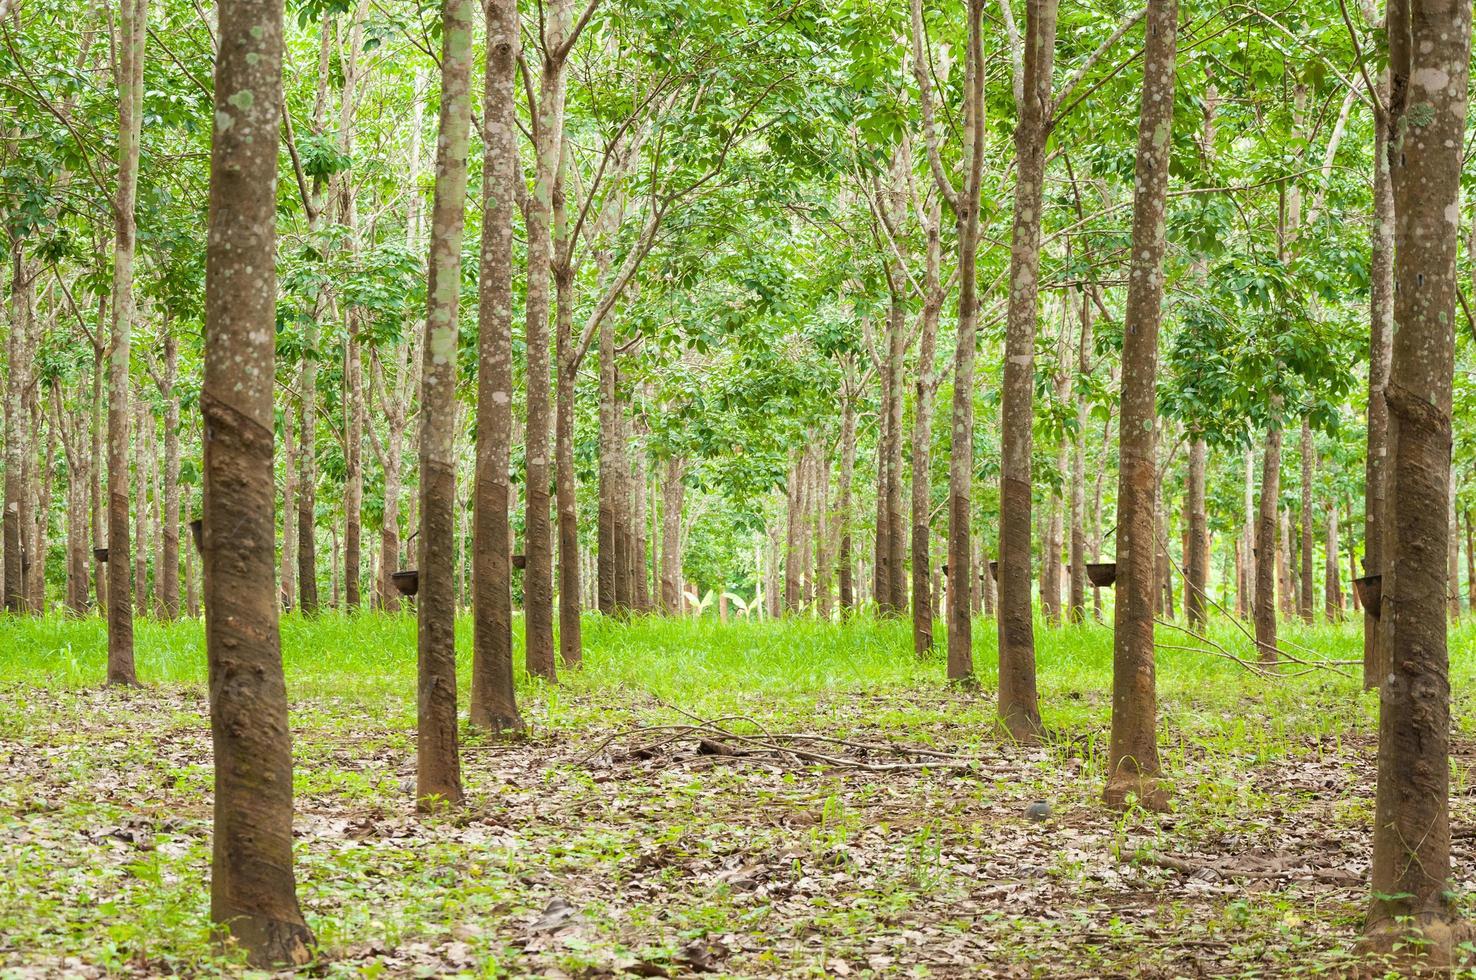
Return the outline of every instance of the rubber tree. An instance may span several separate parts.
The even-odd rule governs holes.
[[[921,0],[910,0],[912,60],[929,167],[939,192],[955,217],[958,256],[959,288],[951,418],[948,511],[947,677],[953,682],[973,682],[971,583],[974,577],[971,529],[971,495],[973,475],[973,394],[978,315],[976,259],[980,232],[979,207],[984,148],[984,67],[982,63],[982,21],[984,0],[967,0],[966,80],[964,85],[962,186],[956,187],[943,162],[933,97]]]
[[[1144,69],[1136,160],[1131,252],[1124,330],[1119,426],[1119,467],[1116,600],[1114,615],[1113,700],[1105,801],[1111,806],[1122,806],[1135,797],[1142,806],[1164,809],[1167,796],[1158,781],[1161,769],[1157,747],[1154,642],[1157,543],[1156,526],[1156,399],[1158,340],[1162,316],[1167,182],[1170,165],[1176,71],[1177,0],[1150,0],[1145,27]]]
[[[514,88],[519,30],[516,0],[490,0],[485,5],[487,48],[484,82],[484,150],[482,184],[482,229],[479,266],[479,346],[473,541],[474,636],[469,720],[473,726],[495,732],[519,730],[524,726],[516,705],[513,665],[511,589],[510,456],[512,437],[512,314],[513,226],[519,180],[518,135]]]
[[[201,406],[205,435],[203,545],[207,653],[215,784],[210,916],[245,950],[252,966],[303,966],[311,959],[314,940],[297,903],[292,856],[292,755],[275,590],[274,379],[276,303],[276,194],[282,76],[283,29],[281,0],[233,0],[220,6],[206,255],[206,324],[204,378]]]
[[[438,128],[435,186],[432,208],[420,414],[420,517],[417,616],[418,633],[417,804],[422,810],[462,801],[458,738],[455,634],[455,521],[456,475],[454,444],[459,307],[471,104],[470,93],[473,24],[471,0],[444,0],[442,5],[441,100]]]
[[[114,231],[112,319],[108,379],[108,677],[109,684],[136,684],[133,642],[132,585],[129,574],[130,555],[128,472],[131,460],[128,439],[131,389],[129,379],[132,322],[135,314],[133,287],[136,223],[136,205],[143,90],[144,39],[147,28],[147,0],[120,0],[119,57],[119,124],[117,189],[113,203]]]
[[[1457,921],[1450,881],[1449,767],[1450,690],[1445,602],[1457,281],[1455,277],[1460,187],[1470,71],[1471,5],[1444,0],[1390,0],[1387,24],[1391,86],[1387,110],[1389,166],[1395,198],[1394,334],[1387,392],[1390,473],[1399,473],[1399,491],[1386,499],[1380,621],[1389,668],[1381,686],[1378,760],[1368,937],[1375,948],[1428,958],[1443,967],[1472,933],[1468,924]]]
[[[1001,406],[1001,454],[998,580],[999,689],[998,706],[1001,722],[1013,737],[1032,741],[1040,732],[1040,718],[1037,700],[1032,600],[1032,466],[1035,376],[1034,357],[1038,315],[1041,220],[1044,183],[1046,138],[1049,132],[1058,0],[1029,0],[1023,56],[1023,96],[1018,105],[1015,132],[1016,179]]]

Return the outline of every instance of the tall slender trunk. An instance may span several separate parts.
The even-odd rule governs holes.
[[[1191,628],[1203,628],[1207,620],[1207,593],[1210,556],[1206,507],[1207,445],[1201,432],[1193,432],[1190,438],[1190,446],[1186,504],[1188,523],[1188,546],[1185,558],[1186,579],[1184,600],[1187,619]]]
[[[91,538],[94,548],[102,548],[106,539],[106,518],[108,509],[104,504],[102,477],[107,456],[104,447],[106,432],[104,407],[105,370],[105,352],[102,346],[95,346],[91,384],[91,411],[88,428],[91,434],[89,464],[89,505],[91,524]],[[106,617],[109,608],[107,586],[109,570],[104,563],[96,561],[94,554],[93,567],[94,589],[98,611]],[[99,300],[98,329],[105,318],[104,310],[106,298]]]
[[[1258,513],[1256,495],[1254,446],[1247,446],[1244,461],[1244,497],[1245,519],[1241,551],[1241,574],[1243,589],[1240,600],[1240,617],[1254,616],[1256,608],[1255,590],[1258,586],[1258,565],[1256,561],[1256,548]]]
[[[1385,399],[1389,412],[1389,472],[1398,474],[1398,491],[1386,500],[1381,626],[1389,668],[1382,684],[1370,906],[1366,926],[1372,944],[1382,951],[1414,950],[1429,957],[1435,967],[1448,967],[1472,933],[1469,923],[1457,923],[1450,881],[1449,768],[1450,691],[1447,630],[1443,599],[1452,441],[1451,423],[1457,287],[1455,268],[1459,200],[1471,57],[1471,4],[1438,0],[1393,0],[1387,5],[1390,73],[1390,164],[1397,216],[1392,359]]]
[[[1341,585],[1338,513],[1336,502],[1331,502],[1326,506],[1325,513],[1326,536],[1325,541],[1325,612],[1328,620],[1334,622],[1341,620],[1343,611],[1343,597]]]
[[[977,254],[985,121],[982,21],[984,0],[967,0],[968,17],[963,114],[964,132],[963,186],[951,194],[934,145],[929,144],[930,164],[954,211],[957,229],[959,284],[951,427],[948,502],[948,563],[950,571],[947,636],[947,675],[951,682],[973,682],[971,585],[973,577],[971,534],[971,492],[973,477],[973,415],[974,371],[977,337]],[[923,41],[921,0],[912,0],[911,9],[914,72],[924,93],[929,80],[925,59],[920,57]],[[924,107],[931,117],[931,108],[924,97]],[[934,139],[929,118],[929,139]]]
[[[846,390],[842,395],[840,470],[838,478],[838,501],[836,511],[837,535],[837,568],[839,603],[842,616],[847,615],[856,605],[853,577],[854,573],[852,550],[852,487],[854,476],[856,448],[856,412],[854,395]]]
[[[456,616],[454,546],[456,471],[455,444],[458,321],[471,105],[470,82],[473,43],[472,0],[442,0],[441,98],[428,268],[427,301],[419,420],[420,506],[417,611],[418,641],[417,804],[422,810],[462,801],[458,736],[455,631]],[[397,554],[385,554],[385,561],[396,561]]]
[[[1456,495],[1457,489],[1455,479],[1452,477],[1449,496],[1448,525],[1449,529],[1448,542],[1448,585],[1447,592],[1450,618],[1458,620],[1461,612],[1460,591],[1459,526],[1456,505]]]
[[[134,315],[133,272],[136,222],[135,215],[142,105],[144,45],[147,17],[147,0],[120,0],[118,176],[114,210],[113,286],[108,405],[109,567],[108,602],[108,684],[137,685],[134,663],[132,597],[129,578],[130,548],[128,475],[129,465],[129,376],[131,331]]]
[[[893,615],[904,615],[908,606],[907,555],[907,523],[903,508],[903,409],[904,393],[903,364],[906,346],[906,311],[903,302],[902,284],[898,283],[889,317],[888,349],[886,367],[891,380],[888,386],[888,401],[885,408],[889,416],[887,445],[886,485],[888,580],[888,606]]]
[[[298,482],[297,546],[299,605],[304,615],[315,616],[319,608],[316,542],[317,466],[317,376],[319,325],[327,309],[328,286],[320,283],[315,293],[312,313],[304,324],[303,353],[299,376],[298,426],[301,466]],[[313,121],[316,132],[322,132],[324,127],[333,33],[330,16],[325,13],[321,27]],[[314,183],[307,215],[308,237],[314,241],[323,208],[324,181],[317,179]]]
[[[559,51],[570,28],[571,0],[554,0],[548,9],[537,106],[535,186],[526,211],[528,249],[526,287],[526,478],[524,602],[527,670],[550,681],[556,678],[553,630],[553,565],[549,502],[550,304],[549,290],[553,259],[551,223],[553,198],[562,152],[565,93],[565,63]]]
[[[1376,120],[1374,161],[1370,272],[1370,327],[1367,420],[1367,446],[1364,497],[1364,541],[1363,576],[1380,575],[1385,569],[1384,547],[1388,453],[1389,410],[1385,400],[1391,366],[1394,317],[1395,205],[1390,166],[1389,129],[1385,120]],[[1387,653],[1380,646],[1382,636],[1378,609],[1364,608],[1363,688],[1368,689],[1381,685],[1388,671]],[[1384,105],[1390,102],[1390,80],[1387,70],[1378,83]]]
[[[1145,27],[1146,41],[1136,164],[1130,274],[1125,318],[1119,434],[1120,464],[1118,502],[1116,603],[1114,629],[1113,694],[1106,803],[1119,807],[1135,795],[1143,806],[1166,808],[1166,793],[1158,781],[1161,769],[1156,739],[1156,704],[1153,615],[1155,574],[1156,400],[1157,353],[1163,291],[1164,224],[1176,77],[1177,0],[1150,0]]]
[[[1312,623],[1314,604],[1314,578],[1313,574],[1314,554],[1313,485],[1316,461],[1316,451],[1309,419],[1304,415],[1301,426],[1300,451],[1301,459],[1301,534],[1299,592],[1299,613],[1305,622]]]
[[[283,424],[284,459],[282,485],[282,538],[279,571],[281,606],[284,613],[294,605],[296,596],[294,546],[296,542],[296,480],[299,463],[295,437],[293,412],[289,410],[283,412]]]
[[[4,552],[4,608],[11,613],[21,612],[25,603],[23,542],[24,538],[22,507],[24,463],[26,453],[24,433],[29,427],[22,415],[24,393],[29,384],[27,367],[31,316],[30,297],[21,238],[12,241],[11,322],[7,345],[7,376],[4,405],[5,445],[3,536]]]
[[[1080,335],[1074,396],[1077,402],[1077,429],[1072,438],[1072,454],[1070,500],[1070,571],[1068,617],[1071,622],[1079,623],[1085,620],[1086,573],[1087,549],[1085,524],[1086,446],[1087,428],[1090,415],[1086,386],[1091,365],[1092,339],[1092,319],[1090,299],[1083,289],[1079,294]]]
[[[490,0],[485,5],[487,44],[483,102],[485,147],[482,183],[482,227],[479,278],[479,352],[473,542],[474,638],[469,721],[473,726],[497,732],[524,727],[515,702],[511,593],[510,455],[512,440],[512,307],[514,182],[520,180],[514,84],[519,30],[516,0]]]
[[[553,275],[557,297],[555,325],[555,361],[557,376],[555,415],[555,481],[558,543],[559,658],[565,666],[576,667],[582,659],[582,638],[577,500],[574,455],[574,415],[578,365],[574,358],[573,317],[575,298],[575,280],[565,198],[566,183],[564,174],[568,166],[566,147],[561,157],[561,168],[553,190]]]
[[[1041,222],[1046,144],[1052,95],[1051,81],[1057,22],[1057,0],[1031,0],[1027,5],[1027,25],[1024,56],[1024,99],[1019,105],[1015,136],[1016,180],[1003,382],[1001,392],[1001,457],[999,559],[999,713],[1008,731],[1016,738],[1034,740],[1041,730],[1035,673],[1035,652],[1031,594],[1032,463],[1035,369]]]
[[[666,462],[663,482],[661,568],[661,597],[662,611],[668,615],[679,615],[681,610],[681,581],[682,573],[680,540],[682,511],[684,491],[682,460],[671,456]]]
[[[303,965],[311,959],[314,941],[297,904],[292,856],[292,754],[275,597],[275,492],[273,476],[273,398],[276,301],[275,256],[276,186],[282,47],[282,10],[279,0],[242,0],[219,7],[219,37],[206,256],[206,344],[201,410],[204,422],[204,555],[207,651],[215,781],[210,917],[244,947],[252,966]],[[113,588],[127,587],[115,563]]]
[[[912,441],[911,508],[912,604],[914,652],[919,657],[929,655],[933,647],[933,603],[931,599],[931,453],[934,371],[937,329],[944,296],[940,288],[942,206],[935,202],[927,215],[927,238],[925,258],[924,294],[918,364],[914,386],[914,411]]]
[[[180,461],[179,431],[180,427],[180,400],[176,389],[178,369],[177,342],[173,332],[166,321],[164,335],[164,364],[161,391],[165,404],[162,542],[162,566],[157,572],[161,613],[164,619],[172,621],[178,618],[180,607],[179,584],[180,509],[179,496]]]
[[[833,556],[833,521],[832,517],[833,505],[830,495],[831,470],[832,462],[828,452],[828,438],[825,444],[817,444],[817,456],[814,474],[814,517],[813,521],[815,612],[822,621],[829,622],[833,614]]]
[[[1273,663],[1277,658],[1277,595],[1279,511],[1278,504],[1282,431],[1275,419],[1278,399],[1273,399],[1273,419],[1266,432],[1263,458],[1261,490],[1253,556],[1255,576],[1254,610],[1255,630],[1260,660]]]
[[[623,445],[619,435],[617,393],[617,376],[614,319],[607,317],[601,321],[598,332],[598,362],[599,384],[598,404],[599,436],[597,548],[598,609],[604,614],[613,615],[617,612],[616,593],[617,548],[616,537],[617,482],[624,466]]]
[[[133,567],[134,610],[137,617],[148,615],[148,567],[147,560],[149,488],[150,482],[148,478],[152,416],[141,395],[136,395],[134,401],[135,451],[137,455],[134,468],[135,489],[134,512],[134,536],[135,548]]]
[[[652,612],[648,554],[649,550],[647,500],[649,484],[646,454],[644,444],[632,438],[634,468],[631,479],[631,517],[630,526],[632,534],[633,586],[632,603],[637,612],[648,614]],[[570,528],[577,532],[577,525],[571,519]]]
[[[796,450],[791,453],[792,460],[786,487],[786,520],[784,562],[784,610],[787,615],[799,612],[802,605],[802,571],[803,561],[801,528],[803,521],[802,515],[804,503],[803,477],[806,458],[802,451]],[[885,494],[879,490],[879,495],[885,500]],[[879,533],[879,541],[885,537]],[[881,544],[877,548],[880,555]]]
[[[344,387],[344,449],[345,481],[343,501],[344,519],[344,594],[346,607],[352,613],[362,604],[361,572],[362,558],[363,449],[365,420],[362,346],[359,335],[360,311],[351,306],[345,310]],[[342,60],[343,80],[339,122],[340,150],[351,161],[354,151],[354,121],[361,70],[359,64],[368,0],[361,0],[351,15],[348,49]],[[351,170],[338,175],[339,219],[345,230],[345,242],[350,263],[356,263],[359,248],[354,177]]]
[[[1466,550],[1467,582],[1467,608],[1476,612],[1476,526],[1473,526],[1473,512],[1468,508],[1464,515]]]

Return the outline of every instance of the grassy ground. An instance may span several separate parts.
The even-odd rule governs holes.
[[[467,741],[462,765],[471,803],[461,813],[413,818],[414,619],[370,615],[283,620],[283,645],[295,732],[299,890],[329,975],[756,976],[1280,976],[1347,972],[1364,905],[1372,797],[1375,696],[1362,693],[1354,668],[1268,680],[1217,654],[1165,649],[1159,654],[1160,741],[1175,793],[1171,814],[1111,813],[1099,806],[1110,697],[1111,631],[1098,624],[1038,631],[1039,676],[1050,743],[1032,750],[1003,742],[995,732],[993,624],[980,624],[975,655],[983,687],[975,693],[945,687],[941,659],[914,661],[906,623],[586,621],[587,663],[552,687],[524,679],[519,693],[531,733],[520,742]],[[210,769],[201,624],[138,624],[139,691],[103,690],[104,629],[101,622],[0,618],[0,977],[221,972],[239,968],[208,943]],[[1472,732],[1473,628],[1452,633],[1457,738],[1452,790],[1459,900],[1472,889]],[[691,733],[629,730],[681,722],[722,716],[737,734],[806,732],[847,740],[824,750],[861,765],[817,765],[789,754],[705,755]],[[1358,660],[1362,641],[1355,624],[1287,629],[1288,649],[1303,659]],[[971,767],[883,770],[897,757],[873,747],[894,741],[973,758]],[[1212,629],[1224,650],[1246,657],[1252,644],[1227,622]],[[1048,802],[1050,819],[1027,820],[1026,806]],[[462,683],[469,672],[469,628],[462,630]],[[1168,630],[1165,647],[1192,643]]]

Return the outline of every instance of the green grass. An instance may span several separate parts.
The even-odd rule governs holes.
[[[1102,623],[1037,628],[1038,683],[1051,743],[1037,750],[1003,743],[994,724],[995,624],[976,624],[977,690],[947,685],[942,652],[914,658],[908,622],[858,617],[843,623],[585,618],[585,662],[550,685],[517,672],[529,738],[509,745],[468,736],[462,763],[471,804],[461,815],[417,822],[408,807],[414,755],[415,623],[412,615],[283,617],[284,662],[293,714],[299,874],[304,905],[333,975],[604,975],[633,965],[676,972],[689,942],[721,942],[730,975],[822,975],[843,959],[852,974],[953,976],[990,963],[1041,975],[1174,975],[1201,970],[1193,950],[1213,947],[1215,971],[1251,975],[1339,972],[1348,966],[1364,899],[1361,889],[1288,879],[1242,888],[1119,863],[1157,850],[1231,862],[1283,851],[1339,866],[1366,859],[1377,696],[1363,692],[1357,667],[1267,679],[1216,653],[1162,649],[1157,657],[1161,755],[1175,792],[1172,817],[1105,813],[1098,804],[1110,710],[1112,634]],[[210,767],[202,622],[137,623],[136,659],[145,691],[104,691],[105,631],[98,619],[0,617],[0,884],[0,953],[0,978],[19,968],[66,972],[65,955],[118,975],[239,970],[207,942]],[[682,721],[684,714],[746,716],[736,727],[813,731],[850,739],[926,743],[981,758],[977,773],[880,776],[800,765],[703,764],[681,740],[641,757],[622,754],[656,736],[627,737],[591,759],[603,740],[631,726]],[[1360,660],[1360,623],[1282,626],[1287,648],[1303,659]],[[1472,736],[1476,625],[1461,623],[1450,632],[1457,749]],[[555,896],[579,906],[578,928],[549,936],[530,926]],[[1249,659],[1252,642],[1229,621],[1214,622],[1209,634],[1224,651]],[[1453,766],[1453,821],[1475,819],[1465,765]],[[1056,819],[1045,831],[1020,819],[1025,802],[1050,800]],[[470,620],[458,632],[463,705],[470,666]],[[1181,632],[1161,630],[1161,644],[1192,645]]]

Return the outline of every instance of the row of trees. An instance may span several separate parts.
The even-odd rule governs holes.
[[[291,23],[271,0],[231,0],[213,17],[195,5],[131,0],[76,13],[40,0],[0,12],[12,123],[0,133],[10,254],[5,404],[4,595],[8,609],[44,608],[54,518],[66,513],[66,601],[107,608],[110,681],[136,683],[131,616],[152,568],[160,613],[174,616],[194,580],[179,533],[202,486],[201,551],[217,764],[216,914],[261,962],[301,961],[312,942],[292,895],[290,761],[276,622],[282,604],[315,613],[325,566],[349,609],[365,604],[365,564],[386,609],[411,541],[419,578],[420,804],[460,800],[454,636],[458,592],[475,610],[471,724],[495,731],[517,728],[511,625],[516,589],[525,615],[527,670],[549,679],[581,659],[580,610],[677,609],[686,578],[763,589],[770,610],[912,612],[916,653],[932,651],[937,609],[950,680],[971,682],[975,610],[992,610],[999,634],[999,719],[1021,741],[1043,735],[1035,675],[1035,593],[1056,621],[1083,615],[1088,559],[1116,552],[1114,690],[1107,802],[1163,806],[1153,675],[1153,623],[1174,605],[1175,563],[1189,620],[1203,624],[1216,549],[1265,659],[1276,659],[1277,593],[1309,615],[1319,536],[1329,597],[1342,591],[1338,512],[1383,600],[1366,611],[1366,678],[1383,688],[1372,932],[1448,924],[1446,603],[1459,574],[1450,473],[1461,173],[1470,11],[1416,0],[1356,11],[1325,3],[1275,15],[1250,7],[1186,16],[1172,0],[1059,9],[1057,3],[880,4],[851,0],[832,10],[608,0],[487,3],[483,26],[466,0],[405,12],[338,0],[296,4]],[[1299,494],[1283,494],[1286,427],[1298,428]],[[366,512],[382,533],[376,556],[364,557]]]

